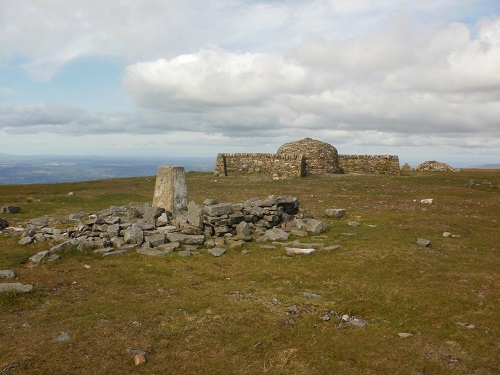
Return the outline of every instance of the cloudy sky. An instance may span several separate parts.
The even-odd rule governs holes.
[[[310,137],[331,143],[343,154],[396,154],[411,165],[434,159],[458,166],[500,163],[500,0],[109,0],[0,0],[0,152],[18,154],[115,155],[160,156],[215,156],[220,152],[274,152],[285,142]]]

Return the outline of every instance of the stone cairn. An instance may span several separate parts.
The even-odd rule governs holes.
[[[36,254],[29,259],[30,264],[35,265],[44,259],[54,260],[58,258],[58,253],[69,247],[75,246],[79,250],[91,248],[105,256],[124,253],[133,249],[144,255],[164,255],[179,250],[179,255],[190,255],[193,247],[204,245],[208,248],[222,247],[241,248],[245,242],[286,241],[291,233],[303,237],[307,232],[320,233],[326,229],[326,224],[301,212],[298,199],[292,196],[270,196],[265,199],[254,198],[241,203],[218,203],[212,199],[208,199],[200,205],[193,201],[189,203],[188,210],[179,214],[175,217],[165,209],[148,204],[132,206],[111,206],[94,214],[80,213],[71,214],[65,222],[74,224],[66,229],[61,228],[62,221],[52,218],[39,218],[31,220],[22,228],[8,228],[21,234],[20,244],[28,244],[36,242],[54,241],[60,243]]]
[[[460,172],[460,169],[454,168],[445,163],[434,161],[426,161],[418,166],[416,169],[418,171],[449,172]]]
[[[288,239],[290,233],[297,235],[308,235],[305,230],[315,233],[320,233],[326,229],[326,224],[301,213],[298,198],[291,196],[270,196],[265,199],[254,198],[241,203],[220,203],[212,199],[207,199],[200,205],[192,201],[186,206],[188,199],[184,171],[184,167],[159,167],[152,204],[133,206],[113,206],[93,214],[79,213],[69,215],[68,221],[75,224],[71,227],[64,229],[49,226],[49,220],[45,218],[32,219],[24,228],[17,228],[21,233],[20,245],[51,240],[62,242],[29,258],[30,264],[37,264],[48,255],[50,260],[58,259],[58,253],[70,246],[76,246],[78,250],[94,248],[94,252],[102,252],[104,256],[124,253],[129,250],[138,248],[138,252],[145,255],[164,255],[184,247],[180,254],[186,256],[191,255],[191,248],[203,244],[212,249],[212,254],[219,256],[226,250],[222,246],[234,248],[242,247],[247,241],[283,241]],[[53,219],[53,224],[61,224]]]

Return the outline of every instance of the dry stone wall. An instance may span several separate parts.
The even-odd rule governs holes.
[[[299,177],[305,176],[305,159],[303,155],[285,155],[257,153],[233,153],[231,154],[219,154],[217,158],[214,174],[218,176],[256,174],[267,174],[272,175],[277,178],[284,179]]]
[[[242,175],[258,173],[273,175],[274,178],[285,179],[313,175],[349,173],[370,174],[400,174],[399,158],[395,155],[338,155],[336,148],[327,143],[309,138],[287,143],[280,147],[276,154],[241,153],[227,154],[218,154],[214,174],[218,176],[237,175]]]
[[[400,174],[400,170],[399,159],[397,155],[339,155],[339,166],[343,169],[344,173],[373,174],[393,174],[397,175]]]

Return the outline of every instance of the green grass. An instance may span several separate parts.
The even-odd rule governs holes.
[[[28,268],[22,263],[36,252],[51,246],[47,243],[19,246],[16,238],[0,234],[0,269],[16,269],[19,282],[35,284],[30,294],[1,293],[0,370],[11,364],[17,364],[13,373],[33,373],[258,374],[418,374],[498,374],[498,311],[498,225],[500,172],[496,170],[464,170],[460,173],[430,173],[401,176],[345,176],[337,178],[312,177],[285,181],[262,180],[254,176],[217,178],[205,173],[187,173],[189,197],[200,203],[207,197],[225,201],[238,201],[275,194],[298,195],[303,209],[330,224],[327,233],[299,240],[342,245],[340,251],[320,252],[308,257],[284,257],[282,249],[261,249],[255,244],[246,245],[248,255],[232,249],[218,259],[205,252],[185,259],[172,254],[163,258],[148,258],[132,252],[111,258],[68,248],[58,261]],[[14,225],[38,216],[49,215],[63,218],[73,212],[91,212],[114,205],[151,202],[154,186],[152,177],[67,184],[0,186],[1,205],[21,204],[21,214],[4,216]],[[338,315],[351,314],[369,322],[364,328],[339,325]],[[128,348],[147,349],[148,364],[135,367],[131,356],[125,353]],[[347,208],[347,217],[338,221],[323,216],[324,208]],[[421,236],[433,241],[429,248],[418,247],[415,240]],[[63,330],[73,337],[63,344],[53,340]],[[322,295],[320,299],[305,298],[304,291]],[[432,206],[419,203],[422,198],[434,198]],[[475,324],[473,330],[460,326],[457,322]],[[444,230],[461,237],[442,238]],[[412,337],[400,339],[398,332],[413,333]],[[296,314],[287,313],[291,304],[299,308]],[[346,224],[352,219],[362,224],[356,228]],[[333,317],[328,322],[321,318],[328,312]]]

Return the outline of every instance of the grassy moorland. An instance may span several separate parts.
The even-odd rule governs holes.
[[[285,181],[266,181],[253,177],[215,178],[207,173],[187,173],[189,197],[199,203],[208,197],[222,201],[237,201],[274,194],[290,194],[299,197],[303,209],[330,224],[327,232],[297,240],[341,245],[339,251],[318,251],[310,256],[285,257],[283,249],[262,249],[256,244],[246,244],[247,254],[232,249],[218,259],[203,251],[187,259],[174,254],[160,258],[146,257],[133,252],[111,257],[71,249],[61,254],[61,260],[29,268],[23,264],[29,256],[52,245],[45,243],[18,246],[18,237],[0,234],[0,269],[16,269],[19,282],[34,284],[33,293],[0,293],[0,369],[13,374],[95,374],[99,373],[199,374],[499,374],[499,256],[500,170],[464,170],[460,173],[422,173],[399,176],[345,176],[333,178],[311,177]],[[48,215],[63,218],[74,212],[92,212],[114,205],[152,201],[154,177],[65,184],[0,186],[0,205],[17,204],[23,206],[20,214],[3,216],[14,226],[33,218]],[[148,363],[135,367],[128,348],[145,349]],[[323,216],[324,208],[347,208],[347,216],[339,221]],[[343,313],[369,322],[365,328],[339,324]],[[415,243],[420,236],[432,240],[430,247],[420,247]],[[61,343],[54,339],[64,330],[72,339]],[[420,204],[423,198],[434,198],[433,204]],[[351,219],[361,224],[358,228],[347,225]],[[316,293],[322,298],[311,298],[303,293]],[[397,333],[411,333],[410,337],[400,338]],[[446,230],[456,237],[442,237]]]

